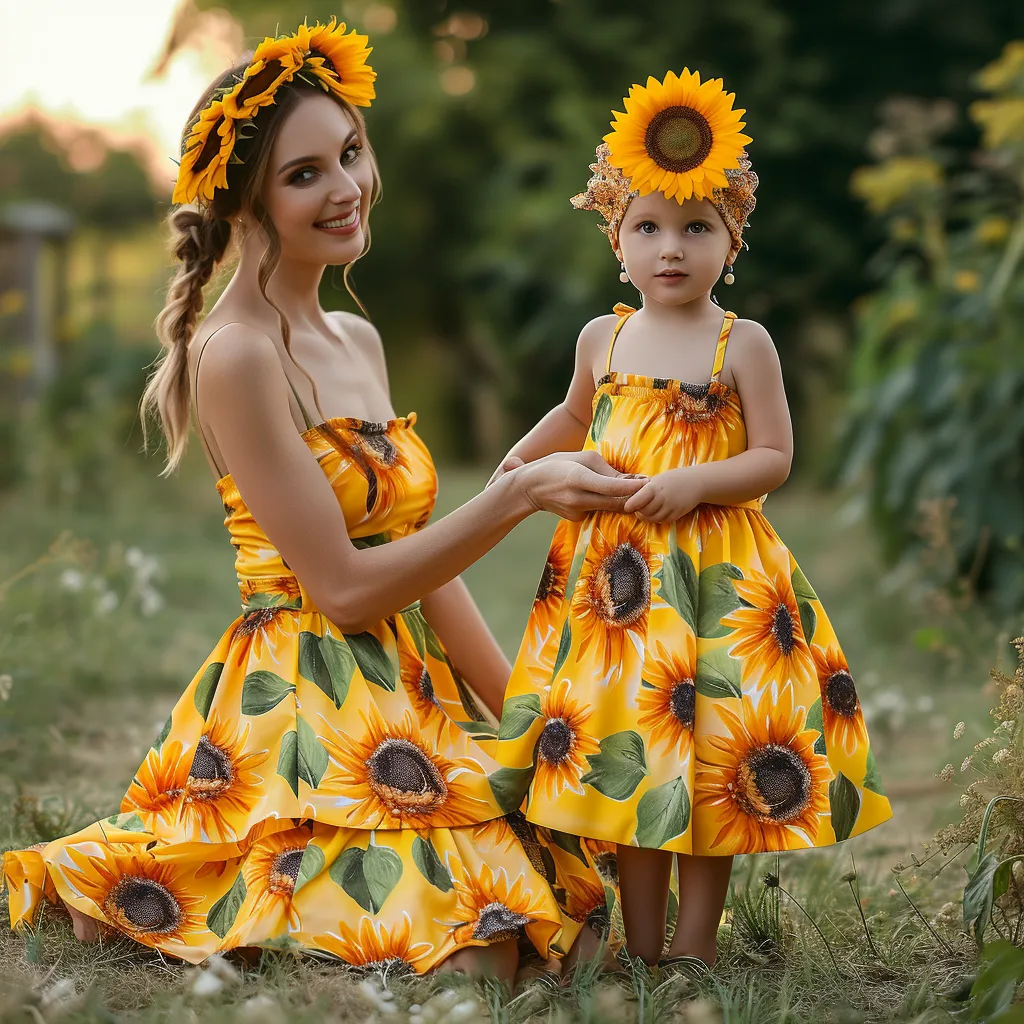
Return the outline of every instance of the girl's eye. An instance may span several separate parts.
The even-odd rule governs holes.
[[[353,144],[344,151],[341,158],[341,162],[343,166],[353,163],[357,160],[361,152],[362,147],[358,144]]]
[[[657,229],[657,225],[650,221],[643,221],[638,226],[638,230],[643,233],[648,234],[653,234]]]
[[[311,167],[303,167],[296,171],[289,180],[289,184],[306,185],[312,182],[317,177],[317,171]]]
[[[688,225],[687,230],[692,233],[699,234],[707,231],[707,225],[702,222],[694,222]]]

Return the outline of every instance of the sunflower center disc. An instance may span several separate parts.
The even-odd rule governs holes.
[[[837,714],[847,717],[853,717],[858,709],[858,699],[853,679],[846,671],[839,671],[832,674],[828,679],[826,686],[826,698],[829,705]]]
[[[595,867],[600,877],[614,886],[618,884],[617,854],[610,852],[602,852],[597,854],[594,860]]]
[[[436,696],[432,680],[428,670],[424,665],[419,679],[418,686],[422,698],[440,708],[440,704]]]
[[[175,898],[168,890],[153,879],[141,877],[124,877],[116,885],[109,896],[117,909],[131,924],[141,931],[159,933],[174,932],[181,920],[181,910]]]
[[[672,713],[679,722],[689,729],[693,729],[695,717],[695,687],[692,681],[687,679],[677,682],[672,689],[670,697],[670,705]]]
[[[370,757],[367,764],[372,782],[401,794],[418,795],[429,795],[436,798],[446,795],[447,789],[437,768],[418,746],[406,740],[393,738],[384,741]]]
[[[783,654],[789,656],[796,646],[794,620],[786,604],[780,604],[775,610],[773,617],[772,631],[779,647]]]
[[[786,822],[799,815],[807,807],[811,785],[811,775],[802,758],[790,748],[776,744],[770,744],[748,755],[747,762],[758,794],[769,809],[768,815],[773,821]]]
[[[230,758],[225,752],[211,743],[208,737],[204,735],[199,739],[189,775],[192,779],[230,783],[233,778],[233,773]]]
[[[544,601],[558,592],[558,587],[560,574],[557,569],[549,559],[545,564],[544,568],[537,592],[536,599],[540,601]]]
[[[364,434],[364,441],[381,463],[387,466],[393,466],[397,459],[397,448],[384,433],[372,432]]]
[[[672,106],[659,111],[652,117],[645,134],[645,147],[650,158],[665,170],[677,173],[687,172],[701,165],[710,154],[714,139],[709,123],[697,110],[683,106]]]
[[[648,608],[650,599],[650,571],[645,559],[638,550],[628,543],[618,545],[614,552],[603,561],[598,574],[606,581],[609,606],[606,610],[608,621],[620,626],[630,626],[637,622]]]
[[[297,879],[303,857],[306,849],[301,847],[281,852],[275,859],[273,865],[273,871],[281,875],[289,877],[293,886]]]
[[[499,902],[492,902],[481,909],[473,933],[473,938],[486,941],[498,941],[516,937],[521,927],[529,923],[529,918],[512,910]]]
[[[549,720],[542,731],[538,744],[538,754],[546,761],[552,764],[560,764],[567,756],[571,748],[574,734],[565,721],[559,718]]]

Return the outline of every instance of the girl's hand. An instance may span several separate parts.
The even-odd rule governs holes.
[[[697,476],[685,467],[659,474],[649,479],[644,486],[625,503],[622,510],[627,513],[634,513],[642,520],[654,523],[673,523],[691,511],[705,499]]]
[[[523,459],[514,455],[507,455],[503,461],[491,476],[484,488],[485,490],[507,473],[525,464]]]
[[[532,510],[546,510],[570,521],[580,521],[590,512],[599,510],[622,511],[625,502],[645,485],[647,478],[626,476],[613,469],[595,450],[569,453],[556,453],[509,471],[507,475]]]

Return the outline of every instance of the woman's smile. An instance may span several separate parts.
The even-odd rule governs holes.
[[[318,229],[335,235],[350,235],[359,229],[360,224],[359,213],[359,206],[357,205],[347,215],[317,222],[313,226]]]

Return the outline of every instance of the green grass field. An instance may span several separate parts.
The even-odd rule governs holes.
[[[622,1021],[761,1022],[946,1021],[953,1005],[944,998],[972,969],[976,948],[947,906],[963,890],[964,874],[956,862],[934,877],[939,857],[919,869],[910,862],[936,852],[922,847],[938,827],[956,818],[959,789],[935,778],[945,763],[959,761],[988,730],[987,672],[1005,638],[966,612],[939,618],[920,581],[889,579],[861,525],[851,523],[843,502],[793,483],[770,497],[765,511],[800,562],[833,620],[861,689],[876,753],[896,813],[892,822],[835,849],[784,856],[737,859],[728,925],[722,926],[719,966],[710,980],[578,973],[568,987],[532,982],[510,1000],[496,988],[438,979],[395,981],[384,998],[370,981],[279,953],[266,953],[257,965],[231,965],[219,980],[121,941],[89,949],[74,942],[67,919],[50,913],[29,940],[0,929],[0,1021],[384,1021]],[[0,503],[5,538],[0,568],[0,848],[36,842],[112,813],[172,704],[237,610],[237,591],[219,501],[196,450],[178,477],[159,481],[157,461],[118,453],[113,486],[100,489],[38,473]],[[515,655],[554,522],[538,514],[464,575],[506,652]],[[483,484],[488,470],[444,470],[437,515],[455,507]],[[44,555],[65,530],[52,559],[19,578],[15,575]],[[897,861],[911,865],[898,876],[907,896],[893,882]],[[955,641],[965,630],[974,637],[971,647]],[[966,722],[961,739],[951,739],[956,722]],[[767,873],[777,873],[781,885],[765,887]]]

